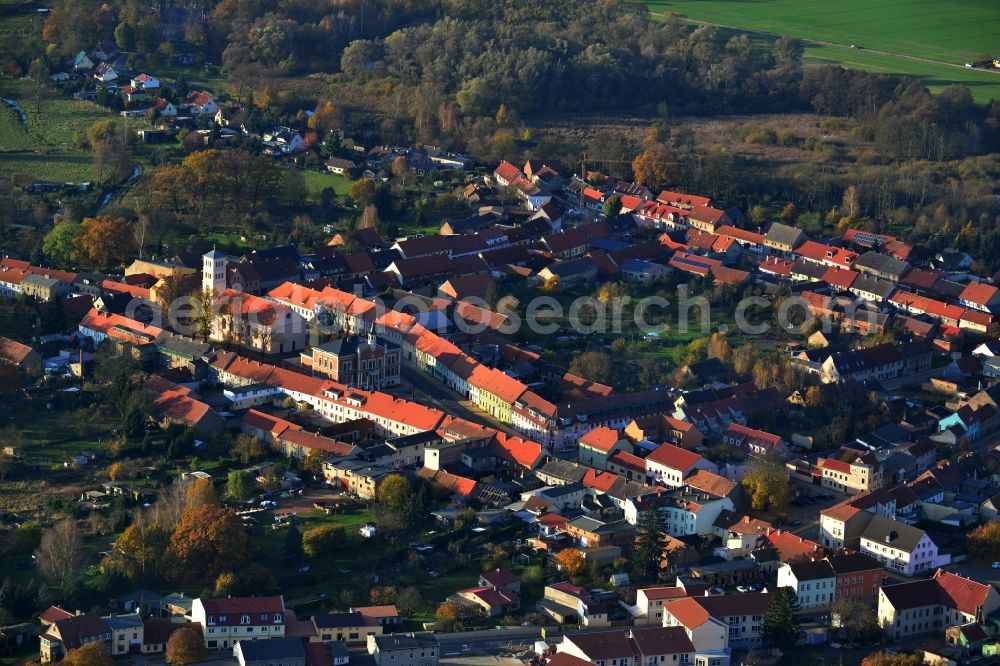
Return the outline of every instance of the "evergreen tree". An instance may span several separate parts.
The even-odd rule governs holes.
[[[787,587],[781,587],[769,595],[770,599],[764,615],[762,633],[765,644],[772,648],[780,649],[785,657],[789,656],[794,648],[798,638],[799,630],[798,619],[795,613],[797,606],[794,590]]]
[[[303,561],[305,556],[303,546],[302,534],[295,520],[293,519],[286,534],[285,551],[285,557],[290,564],[297,564]]]
[[[635,545],[633,567],[636,574],[640,576],[654,575],[658,572],[663,551],[665,529],[665,522],[661,513],[655,506],[649,506],[639,514],[637,522],[637,530],[639,536]]]

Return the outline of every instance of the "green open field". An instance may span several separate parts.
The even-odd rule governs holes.
[[[306,186],[311,196],[315,199],[326,187],[332,187],[338,196],[346,196],[354,182],[345,177],[330,173],[321,172],[310,170],[305,170],[303,174]]]
[[[79,182],[93,179],[91,156],[86,152],[73,147],[74,137],[96,121],[111,116],[109,111],[91,102],[76,100],[63,96],[60,91],[46,87],[42,89],[36,108],[34,86],[29,80],[0,80],[0,97],[16,100],[27,121],[23,123],[16,110],[4,105],[0,109],[0,178],[7,178],[19,173],[30,173],[43,180]]]
[[[979,103],[1000,98],[1000,71],[968,69],[963,65],[986,53],[1000,54],[1000,3],[975,0],[884,0],[880,2],[865,0],[760,0],[756,2],[741,0],[645,0],[652,13],[673,13],[695,20],[731,27],[796,37],[806,41],[806,61],[836,64],[875,72],[905,74],[921,78],[933,91],[957,82],[969,86]]]

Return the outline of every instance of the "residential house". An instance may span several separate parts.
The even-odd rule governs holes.
[[[782,437],[768,432],[747,427],[738,423],[730,423],[723,434],[723,443],[734,447],[755,458],[765,458],[774,456],[782,460],[787,459],[789,454],[788,445]]]
[[[704,440],[702,434],[694,424],[688,421],[681,420],[665,414],[656,414],[634,420],[625,427],[624,433],[629,439],[636,443],[643,440],[654,443],[667,442],[689,450],[702,445]]]
[[[582,515],[568,521],[560,531],[565,534],[582,548],[602,548],[606,546],[613,546],[626,547],[633,544],[635,533],[633,524],[623,520],[606,522],[586,515]],[[566,507],[556,507],[561,510]]]
[[[406,633],[408,634],[372,635],[368,637],[367,646],[367,651],[374,661],[375,666],[437,666],[440,658],[440,648],[434,635],[430,633]]]
[[[921,572],[934,569],[950,562],[950,555],[940,554],[938,547],[925,531],[898,521],[875,515],[860,536],[860,551],[871,556],[880,562],[886,568],[907,576],[912,576]]]
[[[95,642],[103,644],[108,655],[112,653],[112,630],[105,620],[91,612],[86,613],[70,614],[60,609],[55,609],[61,613],[46,613],[53,618],[40,637],[40,658],[42,663],[57,661],[61,660],[67,652]]]
[[[751,592],[739,594],[697,596],[667,601],[664,605],[664,626],[681,626],[700,651],[722,651],[728,649],[747,649],[763,647],[763,618],[770,600],[766,592]]]
[[[450,596],[449,600],[467,608],[473,608],[476,612],[492,617],[510,614],[520,610],[520,599],[518,594],[509,590],[483,586],[478,586],[461,590]]]
[[[855,270],[898,283],[910,269],[910,265],[905,261],[872,251],[864,253],[855,260],[854,265]]]
[[[283,597],[279,596],[259,597],[199,598],[193,601],[191,609],[191,619],[201,626],[206,648],[228,650],[241,640],[280,638],[285,636],[285,610]]]
[[[715,464],[703,458],[698,454],[664,442],[646,457],[646,467],[647,475],[653,483],[664,484],[673,487],[683,486],[683,479],[694,470],[702,469],[717,473],[718,469]]]
[[[684,486],[667,491],[660,490],[631,499],[626,500],[624,510],[625,520],[634,525],[640,525],[644,511],[655,510],[660,514],[667,534],[674,537],[681,537],[695,534],[706,536],[713,533],[713,525],[723,511],[731,511],[735,508],[733,502],[729,497],[713,495]]]
[[[814,560],[795,562],[783,562],[778,569],[777,583],[778,587],[791,587],[795,593],[798,606],[805,609],[829,606],[835,598],[836,580],[836,575],[830,563],[826,560]]]
[[[579,441],[578,452],[578,457],[580,464],[593,468],[602,470],[607,469],[608,460],[615,453],[621,451],[629,454],[634,453],[634,447],[630,441],[616,430],[602,426],[591,430],[582,436]]]
[[[39,376],[42,371],[42,356],[30,346],[4,337],[0,337],[0,360],[16,365],[23,373],[29,376]]]
[[[878,591],[886,575],[885,570],[878,561],[869,556],[859,553],[832,555],[826,558],[830,565],[836,577],[834,598],[859,599],[867,603],[873,603],[877,601]]]
[[[938,570],[933,578],[884,586],[878,592],[878,620],[887,638],[892,641],[901,641],[927,634],[934,634],[942,637],[946,627],[971,623],[982,623],[1000,607],[1000,595],[991,584],[971,580],[954,573]]]
[[[770,250],[773,254],[778,254],[790,258],[794,255],[794,251],[799,245],[805,241],[806,237],[805,233],[799,228],[775,222],[769,228],[764,237],[764,246]]]
[[[972,280],[965,287],[958,298],[960,306],[985,312],[996,312],[1000,306],[1000,290],[994,285],[981,282],[977,280]]]
[[[255,640],[245,639],[237,641],[233,648],[233,656],[240,666],[305,666],[306,660],[305,650],[301,639],[297,637],[285,637],[266,640]]]
[[[883,483],[881,464],[873,453],[867,453],[856,458],[851,463],[832,458],[819,458],[816,465],[821,474],[821,482],[823,486],[843,493],[852,494],[864,493],[881,487]]]
[[[337,382],[369,390],[379,390],[399,384],[401,368],[401,350],[397,345],[380,340],[371,333],[365,339],[358,336],[345,336],[324,344],[312,347],[309,353],[302,353],[303,359],[308,358],[308,365],[314,373],[327,377]]]
[[[315,632],[311,640],[315,642],[327,643],[332,641],[343,642],[348,645],[355,645],[366,644],[369,636],[375,636],[383,634],[383,625],[375,623],[370,623],[361,612],[356,609],[348,612],[340,612],[316,614],[312,618],[312,622]]]
[[[567,582],[557,582],[545,586],[542,599],[537,602],[536,606],[539,612],[563,624],[574,622],[584,627],[605,627],[610,625],[608,615],[620,608],[617,603],[617,595],[605,593],[600,590],[588,590]]]
[[[186,103],[192,114],[214,116],[218,110],[218,105],[214,100],[209,93],[202,91],[191,91],[186,98]]]
[[[638,666],[656,664],[699,664],[695,658],[695,646],[684,630],[678,627],[626,628],[600,632],[578,633],[567,635],[559,646],[557,656],[568,655],[597,666]],[[723,666],[721,661],[715,666]]]

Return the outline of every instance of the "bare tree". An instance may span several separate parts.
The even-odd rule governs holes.
[[[38,549],[35,554],[39,571],[49,580],[61,586],[65,586],[75,576],[80,574],[85,561],[83,538],[81,533],[75,522],[71,519],[66,519],[48,530],[43,535]]]
[[[152,521],[157,525],[167,530],[172,530],[180,520],[185,507],[185,488],[179,477],[174,483],[162,491],[157,500],[150,509]]]

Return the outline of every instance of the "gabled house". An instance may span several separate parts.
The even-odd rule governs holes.
[[[580,438],[578,449],[578,460],[583,465],[602,470],[607,469],[608,460],[614,453],[621,451],[632,454],[634,450],[632,443],[625,437],[619,434],[617,430],[605,427],[599,427],[591,430]]]
[[[96,69],[94,72],[93,77],[100,82],[107,83],[117,80],[119,75],[114,66],[106,62],[102,62]]]
[[[925,531],[901,522],[880,516],[874,516],[860,536],[860,551],[871,556],[882,564],[886,568],[907,576],[912,576],[921,572],[938,568],[950,562],[951,556],[939,553],[938,547]]]
[[[828,560],[814,560],[797,562],[784,562],[778,567],[777,587],[789,587],[795,592],[797,604],[801,608],[805,609],[829,606],[834,601],[836,584],[836,575]]]
[[[208,93],[203,91],[191,91],[186,98],[186,102],[192,114],[214,116],[218,109],[218,105]]]
[[[40,659],[44,663],[62,660],[67,652],[91,643],[101,643],[109,655],[112,650],[112,630],[105,620],[91,612],[86,613],[70,614],[60,609],[55,609],[62,612],[47,612],[42,615],[48,615],[52,620],[40,637]]]
[[[878,596],[878,620],[886,637],[892,641],[900,641],[927,634],[943,636],[945,629],[951,626],[983,622],[1000,607],[1000,594],[988,583],[974,581],[954,573],[938,570],[932,579],[882,586]]]
[[[263,597],[198,598],[193,601],[191,609],[191,619],[201,626],[207,648],[228,650],[234,646],[237,641],[271,638],[282,638],[285,634],[285,610],[283,597],[279,596]]]
[[[764,246],[770,250],[772,254],[778,254],[787,258],[793,258],[795,249],[806,240],[806,235],[801,229],[780,223],[774,222],[769,228],[764,237]]]
[[[683,479],[696,469],[702,469],[714,472],[718,471],[718,467],[698,454],[664,442],[646,457],[646,468],[647,476],[654,483],[664,484],[673,487],[683,486]]]

